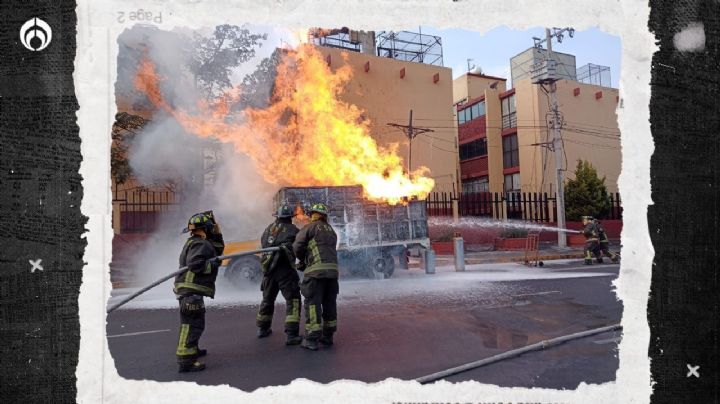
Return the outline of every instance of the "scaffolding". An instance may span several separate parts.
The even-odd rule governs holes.
[[[348,28],[344,27],[339,29],[333,29],[313,28],[308,31],[308,37],[311,43],[315,45],[336,48],[357,52],[362,52],[362,45],[360,40],[358,40],[357,35],[351,35],[351,32]]]
[[[611,80],[610,67],[592,64],[593,63],[589,63],[577,69],[577,81],[582,83],[596,85],[606,87],[611,87]]]
[[[439,66],[443,66],[443,58],[441,37],[424,34],[420,32],[400,31],[382,31],[376,36],[377,50],[377,56],[390,58],[398,60],[422,63]]]

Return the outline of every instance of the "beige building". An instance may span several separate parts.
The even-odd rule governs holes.
[[[399,144],[399,153],[407,166],[410,154],[408,136],[401,129],[387,124],[409,125],[410,109],[413,114],[413,126],[429,128],[433,131],[418,135],[412,140],[412,152],[411,171],[423,166],[428,167],[436,185],[434,191],[458,191],[459,182],[458,175],[457,128],[454,111],[452,70],[446,67],[392,59],[367,53],[356,52],[319,45],[318,49],[334,70],[348,63],[352,68],[352,78],[341,95],[342,100],[355,105],[365,111],[365,115],[372,123],[372,136],[380,145]]]
[[[556,189],[555,158],[547,143],[553,140],[552,131],[548,129],[548,122],[551,118],[549,97],[540,86],[527,79],[514,83],[515,87],[506,91],[505,79],[469,73],[454,80],[454,100],[457,109],[462,189],[466,192],[547,192],[554,195]],[[618,89],[559,79],[557,83],[557,97],[561,116],[564,153],[561,163],[565,173],[565,180],[572,177],[577,161],[581,159],[591,161],[600,176],[605,176],[608,192],[618,192],[617,181],[621,168],[621,157],[619,132],[615,110],[618,102]]]

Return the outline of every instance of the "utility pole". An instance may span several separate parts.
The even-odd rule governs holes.
[[[409,139],[409,154],[407,170],[409,177],[411,172],[412,152],[412,141],[416,136],[420,134],[434,131],[428,128],[414,127],[413,124],[413,110],[411,109],[409,113],[409,121],[408,125],[402,125],[394,123],[388,123],[387,125],[401,129]]]
[[[557,77],[555,73],[555,64],[554,55],[552,49],[552,38],[556,37],[559,43],[562,42],[563,32],[567,32],[572,39],[574,32],[574,28],[563,28],[565,29],[553,28],[552,34],[550,29],[546,28],[546,32],[545,39],[534,38],[536,47],[541,48],[542,41],[547,43],[547,48],[545,64],[544,68],[545,72],[540,74],[540,79],[532,81],[541,85],[548,84],[549,88],[548,93],[550,96],[551,110],[553,118],[550,126],[553,132],[552,148],[554,152],[555,163],[556,167],[557,199],[557,224],[560,229],[565,229],[566,225],[565,214],[564,187],[564,178],[562,164],[564,154],[561,133],[560,113],[557,100],[556,85]],[[558,231],[558,247],[567,247],[566,236],[564,232]]]

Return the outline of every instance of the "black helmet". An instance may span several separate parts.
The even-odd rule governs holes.
[[[593,221],[594,219],[593,217],[588,215],[589,216],[583,216],[582,215],[581,220],[585,221],[583,220]]]
[[[191,217],[188,221],[188,226],[182,231],[185,233],[196,229],[200,229],[204,230],[209,235],[215,225],[213,218],[208,214],[204,213],[197,213]]]
[[[279,218],[289,218],[295,216],[294,210],[288,205],[280,205],[282,206],[278,207],[277,211],[274,215]]]
[[[325,204],[321,203],[315,203],[317,204],[313,204],[309,211],[309,213],[311,213],[316,212],[325,215],[329,214],[328,213],[328,208]]]

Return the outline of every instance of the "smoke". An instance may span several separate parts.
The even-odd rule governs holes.
[[[116,91],[118,110],[149,116],[149,121],[134,138],[128,150],[128,162],[139,185],[152,188],[163,186],[174,191],[179,205],[166,207],[167,211],[160,214],[157,229],[132,251],[134,257],[126,257],[133,269],[131,281],[144,285],[178,269],[178,257],[187,235],[181,233],[190,215],[211,209],[221,226],[226,241],[258,240],[266,224],[272,221],[272,199],[279,186],[265,181],[258,173],[250,158],[235,151],[231,145],[222,144],[210,138],[202,138],[187,132],[173,117],[155,109],[145,96],[134,91],[133,79],[136,75],[140,60],[147,58],[152,60],[165,79],[159,86],[170,105],[192,108],[202,96],[196,90],[186,67],[191,56],[188,43],[192,33],[169,32],[145,27],[136,27],[125,32],[119,37],[118,76]],[[169,289],[172,280],[159,287]],[[243,65],[243,69],[250,69],[251,62]]]

